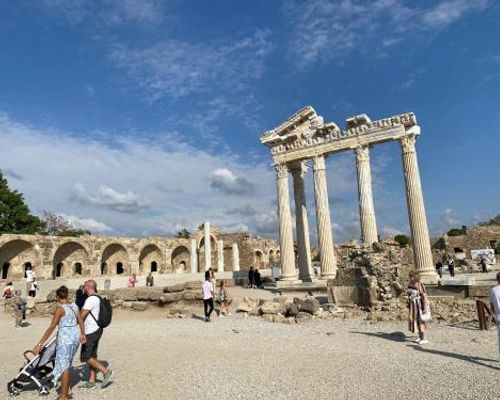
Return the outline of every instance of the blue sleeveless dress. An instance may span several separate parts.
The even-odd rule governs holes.
[[[53,378],[54,382],[57,382],[64,371],[70,368],[75,354],[78,349],[80,342],[80,331],[76,315],[79,311],[77,306],[73,303],[69,304],[63,304],[62,306],[66,314],[59,320],[57,339],[55,367],[53,373]]]

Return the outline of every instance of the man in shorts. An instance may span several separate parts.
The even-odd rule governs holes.
[[[96,386],[96,378],[97,372],[101,372],[103,376],[101,387],[106,387],[114,375],[114,371],[105,367],[98,359],[97,351],[99,342],[103,333],[103,329],[99,327],[97,322],[99,317],[100,309],[100,299],[97,295],[96,281],[90,279],[85,283],[84,290],[88,297],[86,299],[81,312],[85,327],[86,343],[82,345],[81,352],[81,362],[85,362],[89,368],[88,381],[82,386],[89,389],[94,389]]]

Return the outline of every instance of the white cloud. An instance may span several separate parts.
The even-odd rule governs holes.
[[[61,216],[67,220],[75,227],[81,229],[91,231],[89,232],[100,234],[109,232],[113,230],[112,228],[105,224],[94,219],[90,218],[80,218],[73,215],[69,215],[61,214]]]
[[[351,52],[362,52],[365,56],[376,57],[383,56],[388,48],[407,41],[409,33],[419,33],[428,35],[430,31],[435,31],[459,20],[472,11],[484,8],[488,0],[446,0],[429,9],[422,8],[417,5],[397,0],[358,1],[344,0],[311,0],[306,2],[289,0],[285,2],[284,14],[290,25],[289,55],[298,70],[303,70],[315,64],[336,59],[340,60]]]
[[[449,209],[446,209],[441,219],[448,225],[450,226],[460,224],[460,222],[459,220],[454,213],[453,210],[448,208]]]
[[[110,208],[110,209],[122,212],[133,213],[150,207],[150,201],[146,198],[141,198],[132,192],[128,191],[123,193],[117,191],[110,187],[102,185],[98,187],[95,193],[88,191],[83,184],[75,183],[73,190],[73,198],[83,203],[91,204]]]
[[[472,11],[484,8],[487,4],[487,0],[447,0],[441,2],[431,9],[423,13],[422,20],[426,25],[432,28],[441,28],[445,27],[461,18],[466,14]]]
[[[265,58],[272,48],[268,31],[257,31],[253,36],[215,43],[200,43],[194,44],[177,40],[168,40],[143,48],[134,48],[122,45],[118,45],[113,48],[110,55],[115,64],[126,71],[130,77],[145,93],[149,101],[154,101],[165,96],[184,96],[191,93],[205,92],[216,87],[218,93],[222,90],[229,91],[237,91],[247,87],[247,83],[258,78],[263,74]]]
[[[236,177],[233,172],[226,168],[218,168],[211,174],[210,179],[210,186],[215,189],[222,192],[222,193],[238,195],[247,195],[252,193],[254,189],[254,185],[246,179],[242,177]]]

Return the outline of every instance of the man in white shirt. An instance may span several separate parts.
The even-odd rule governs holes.
[[[490,295],[491,311],[495,316],[498,333],[498,337],[499,355],[500,353],[500,272],[498,272],[496,276],[497,280],[497,284],[491,290]],[[500,357],[499,360],[500,362]]]
[[[82,345],[81,352],[81,362],[87,363],[89,370],[89,376],[88,381],[82,386],[89,389],[94,389],[96,386],[96,376],[98,371],[103,374],[103,378],[101,386],[103,388],[109,383],[115,372],[107,368],[99,361],[97,357],[98,345],[102,335],[103,331],[99,326],[98,322],[100,310],[100,299],[97,295],[96,283],[93,279],[85,282],[84,290],[88,297],[87,297],[81,311],[82,317],[84,321],[86,339],[86,343]]]

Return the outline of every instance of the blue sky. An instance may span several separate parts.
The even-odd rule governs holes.
[[[227,230],[248,229],[260,234],[277,235],[275,179],[267,149],[260,144],[259,136],[307,103],[328,121],[344,126],[346,117],[366,112],[372,120],[413,110],[423,130],[417,146],[430,229],[433,235],[463,223],[469,225],[499,213],[500,77],[500,3],[490,0],[396,1],[230,1],[80,0],[0,1],[0,165],[12,187],[22,190],[33,211],[49,210],[67,216],[76,225],[92,229],[97,234],[132,235],[168,235],[185,226],[192,229],[207,217],[214,225]],[[409,232],[399,147],[395,143],[375,147],[372,152],[373,185],[379,230],[382,235]],[[328,159],[328,179],[335,236],[339,242],[359,235],[354,155],[346,153]],[[311,232],[315,232],[311,178],[307,176]]]

